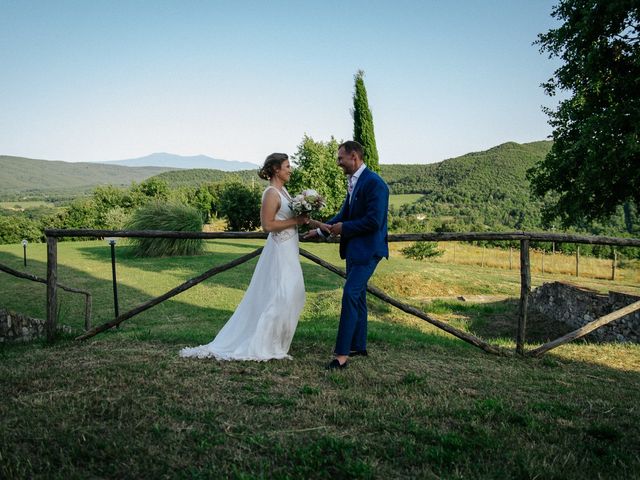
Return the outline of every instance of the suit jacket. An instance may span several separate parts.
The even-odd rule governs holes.
[[[351,195],[347,195],[339,213],[326,223],[331,224],[342,222],[342,231],[340,241],[340,255],[342,259],[346,259],[358,264],[365,264],[375,257],[388,257],[387,219],[389,192],[388,187],[382,178],[374,172],[366,168],[361,174]]]

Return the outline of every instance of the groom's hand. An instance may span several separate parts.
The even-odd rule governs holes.
[[[318,228],[323,232],[328,235],[332,234],[331,233],[331,225],[324,223],[318,223]]]
[[[342,231],[342,222],[339,222],[335,224],[330,226],[330,233],[335,236],[340,235]]]
[[[319,235],[317,231],[318,230],[313,229],[311,230],[310,230],[302,237],[305,239],[309,239],[318,237]]]

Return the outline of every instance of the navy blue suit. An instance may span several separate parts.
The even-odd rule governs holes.
[[[388,258],[387,227],[387,219],[389,192],[388,187],[381,177],[374,172],[365,168],[358,179],[352,194],[348,195],[338,214],[326,223],[331,224],[342,222],[342,231],[340,241],[340,257],[346,260],[347,278],[343,291],[342,308],[335,350],[335,355],[347,355],[354,350],[366,350],[367,326],[366,285],[381,258]]]

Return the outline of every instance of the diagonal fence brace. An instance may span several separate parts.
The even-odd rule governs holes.
[[[382,300],[405,312],[413,315],[453,335],[458,338],[479,348],[488,353],[506,356],[512,353],[500,347],[492,345],[469,333],[455,328],[447,323],[438,320],[411,306],[398,301],[394,299],[375,287],[367,285],[367,291]],[[322,266],[346,279],[346,272],[325,261],[305,250],[299,249],[300,255]]]
[[[541,355],[552,349],[580,338],[597,329],[633,312],[640,310],[640,301],[633,303],[590,322],[582,327],[554,340],[544,344],[537,348],[528,352],[528,355],[536,357]]]

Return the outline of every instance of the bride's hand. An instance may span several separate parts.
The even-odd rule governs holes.
[[[297,225],[306,225],[310,223],[310,219],[308,215],[301,215],[297,217],[296,218]]]

